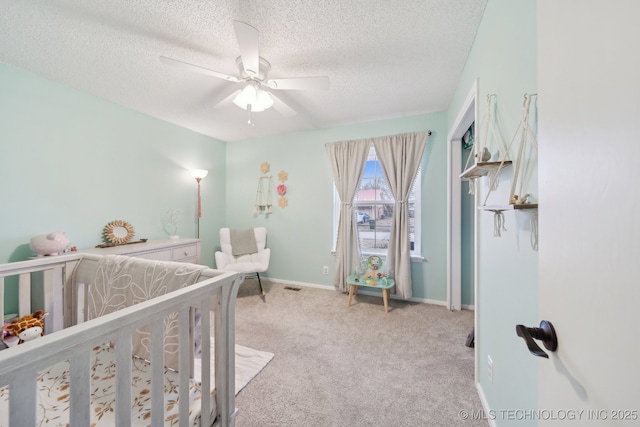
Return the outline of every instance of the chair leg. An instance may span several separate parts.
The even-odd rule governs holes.
[[[264,297],[266,295],[263,289],[263,287],[261,283],[261,279],[260,278],[259,273],[256,273],[257,278],[259,283],[261,294]]]

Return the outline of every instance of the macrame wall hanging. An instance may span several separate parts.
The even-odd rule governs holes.
[[[524,97],[522,112],[522,120],[514,136],[514,140],[520,132],[520,142],[514,168],[514,175],[511,186],[509,204],[525,204],[530,202],[531,195],[524,192],[523,186],[528,177],[530,170],[530,166],[525,155],[528,149],[533,148],[537,154],[538,147],[536,138],[529,124],[530,106],[532,97],[536,97],[538,94],[525,94]]]
[[[515,133],[506,150],[507,153],[519,135],[519,142],[518,151],[515,162],[513,178],[511,184],[508,207],[487,207],[484,209],[494,213],[494,236],[500,237],[502,231],[506,231],[503,211],[509,209],[537,209],[537,204],[533,202],[533,198],[531,194],[525,191],[524,186],[528,179],[531,171],[530,160],[533,154],[537,154],[537,141],[529,123],[531,101],[538,94],[525,94],[522,108],[521,121]],[[530,241],[531,245],[534,250],[538,250],[538,220],[537,211],[531,210],[530,227],[531,232]],[[483,205],[485,206],[489,196],[496,188],[492,182],[485,198]]]
[[[271,183],[270,166],[268,162],[263,162],[260,167],[262,174],[258,179],[258,184],[256,194],[254,209],[254,213],[260,214],[263,213],[267,214],[272,213],[272,206]]]
[[[534,206],[531,194],[525,192],[524,186],[528,179],[531,171],[530,160],[532,155],[527,156],[528,153],[535,153],[537,157],[538,147],[535,135],[529,123],[531,100],[538,95],[534,94],[525,94],[523,102],[521,123],[514,136],[514,140],[519,133],[520,135],[520,142],[514,168],[514,173],[510,193],[509,203],[515,205],[529,205]],[[532,212],[530,219],[530,242],[533,250],[538,250],[538,219],[537,210]]]
[[[497,95],[488,93],[485,114],[479,125],[477,132],[478,138],[478,142],[470,152],[465,165],[464,170],[468,169],[473,158],[476,165],[489,162],[492,156],[490,148],[499,150],[500,156],[500,160],[496,167],[491,168],[487,174],[490,179],[489,183],[490,191],[497,189],[499,182],[498,178],[500,172],[504,166],[511,164],[508,158],[508,150],[502,138],[499,128],[497,113]],[[475,194],[476,182],[480,175],[469,177],[469,194]]]
[[[272,213],[272,194],[271,190],[272,186],[272,176],[269,174],[270,170],[270,164],[267,162],[263,162],[260,167],[262,175],[258,179],[258,183],[254,207],[254,213],[260,214],[263,213],[268,214]],[[278,172],[278,179],[279,183],[276,188],[276,191],[278,195],[278,207],[285,209],[288,205],[288,199],[286,196],[288,190],[286,183],[288,179],[288,174],[285,170]]]

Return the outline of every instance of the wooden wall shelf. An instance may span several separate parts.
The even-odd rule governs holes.
[[[489,205],[479,206],[478,209],[490,211],[499,211],[516,210],[537,209],[539,204],[506,204],[504,205]]]
[[[497,170],[502,163],[503,167],[513,164],[511,160],[506,160],[503,162],[498,161],[496,162],[480,162],[473,165],[466,170],[461,174],[460,173],[460,178],[465,179],[470,179],[485,176],[490,172]]]

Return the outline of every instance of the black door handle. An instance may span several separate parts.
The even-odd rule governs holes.
[[[541,340],[548,351],[556,351],[558,345],[555,330],[552,324],[545,320],[540,321],[540,327],[535,327],[531,328],[523,325],[516,325],[516,334],[524,339],[530,352],[535,355],[540,357],[549,358],[548,354],[537,345],[534,339]]]

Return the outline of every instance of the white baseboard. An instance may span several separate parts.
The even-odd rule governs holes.
[[[447,306],[447,302],[446,301],[442,301],[430,299],[418,298],[413,297],[409,299],[409,301],[416,302],[424,303],[442,306]]]
[[[329,286],[310,283],[286,280],[273,278],[265,278],[261,277],[261,280],[269,282],[279,283],[290,286],[295,286],[315,288],[320,289],[337,291],[338,290],[335,286],[331,285]],[[446,301],[432,300],[433,299],[416,298],[414,297],[409,299],[409,301],[443,306],[447,306]],[[361,288],[358,291],[359,294],[374,296],[381,296],[381,293],[373,291],[368,291]],[[400,299],[391,294],[391,299],[395,299],[400,300]]]
[[[273,278],[267,278],[261,277],[261,281],[280,283],[285,285],[307,287],[328,290],[338,290],[332,285],[322,285],[304,282],[293,281]]]
[[[495,420],[487,415],[492,414],[487,401],[481,385],[479,382],[476,382],[476,388],[478,392],[479,397],[482,404],[483,410],[487,417],[486,417],[490,427],[497,427]]]
[[[474,311],[475,309],[475,305],[462,304],[461,307],[462,309]]]

